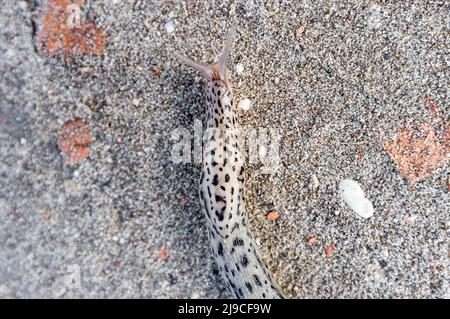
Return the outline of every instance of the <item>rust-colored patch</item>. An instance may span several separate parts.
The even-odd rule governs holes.
[[[429,97],[427,96],[425,96],[424,99],[428,107],[432,114],[432,115],[436,115],[439,111],[439,109],[436,102]]]
[[[46,209],[46,210],[43,211],[41,215],[41,216],[44,220],[48,220],[50,219],[52,215],[50,211]]]
[[[159,77],[161,74],[161,70],[159,68],[155,68],[154,71],[154,75]]]
[[[170,250],[170,246],[166,245],[164,246],[162,246],[159,251],[159,256],[158,260],[161,262],[163,262],[167,260],[169,256]]]
[[[189,202],[187,198],[184,198],[180,199],[179,203],[184,206],[188,204],[188,202]]]
[[[63,126],[62,130],[60,134],[57,142],[60,149],[63,153],[68,164],[73,165],[77,164],[88,156],[89,150],[89,146],[92,141],[92,137],[89,129],[82,119],[76,118],[76,119],[67,121]]]
[[[311,245],[317,244],[318,242],[317,238],[313,236],[309,236],[307,239],[307,242]]]
[[[330,246],[326,248],[325,248],[324,252],[325,251],[326,256],[332,256],[334,252],[335,248],[335,246],[331,245],[333,246]]]
[[[36,38],[36,42],[40,53],[49,55],[78,54],[87,54],[100,55],[103,53],[105,45],[105,36],[101,29],[100,29],[92,23],[82,23],[80,17],[74,18],[79,15],[84,4],[84,0],[48,0],[45,8],[40,13],[38,21],[38,32]]]
[[[413,185],[429,176],[431,172],[443,164],[447,159],[445,147],[441,144],[432,127],[429,123],[417,123],[412,125],[402,127],[396,135],[394,140],[384,145],[387,152],[400,169],[409,182]]]
[[[267,219],[272,222],[276,221],[278,219],[279,215],[279,213],[277,211],[273,210],[271,211],[267,214]]]

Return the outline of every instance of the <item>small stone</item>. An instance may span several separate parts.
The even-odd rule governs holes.
[[[276,77],[274,79],[274,84],[277,85],[279,84],[280,80],[280,78]]]
[[[137,105],[138,107],[140,103],[139,99],[135,98],[132,100],[132,104],[137,107]]]
[[[251,100],[247,98],[242,100],[238,103],[238,106],[245,111],[247,111],[251,108],[252,104]]]
[[[325,251],[324,249],[326,255],[328,256],[332,256],[334,252],[335,248],[333,245],[331,246],[330,246],[326,248],[325,247]]]
[[[307,238],[307,242],[312,245],[317,244],[318,242],[318,240],[313,236],[311,236]]]
[[[277,211],[273,210],[271,211],[267,214],[267,219],[272,222],[276,221],[278,219],[279,215],[279,213]]]
[[[240,75],[244,72],[244,66],[241,64],[237,64],[235,68],[237,74]]]
[[[300,26],[297,30],[296,32],[297,36],[298,37],[299,37],[305,32],[305,28],[304,26]]]
[[[162,246],[159,251],[159,255],[158,260],[161,262],[163,262],[167,260],[169,256],[170,248],[170,246],[166,245],[164,246]]]
[[[23,145],[24,145],[28,142],[27,141],[25,138],[21,138],[20,140],[20,144]]]
[[[161,70],[159,68],[155,68],[153,72],[155,76],[158,76],[158,78],[161,74]]]
[[[173,22],[174,21],[170,21],[165,24],[165,28],[167,33],[173,33],[175,30],[175,26]]]
[[[185,205],[188,203],[188,199],[184,198],[180,199],[179,203],[184,206]]]
[[[311,190],[317,190],[319,186],[319,181],[316,175],[314,173],[311,177],[310,186]]]

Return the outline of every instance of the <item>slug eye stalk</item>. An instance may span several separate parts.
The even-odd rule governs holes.
[[[233,41],[236,31],[237,25],[233,24],[228,33],[227,41],[218,61],[216,63],[208,65],[198,62],[191,58],[187,56],[183,55],[177,51],[174,54],[177,59],[181,62],[193,68],[199,72],[203,77],[209,81],[220,80],[224,82],[230,90],[229,81],[227,71],[227,67]]]

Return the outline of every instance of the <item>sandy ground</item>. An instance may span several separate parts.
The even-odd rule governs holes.
[[[438,121],[426,104],[429,98],[448,118],[448,54],[447,9],[444,1],[360,1],[356,4],[338,1],[244,1],[91,1],[89,15],[107,39],[101,55],[50,56],[36,50],[32,23],[46,2],[5,0],[0,9],[0,297],[199,298],[230,298],[217,272],[206,235],[204,220],[197,196],[199,164],[175,164],[171,159],[173,129],[183,127],[192,131],[194,119],[204,119],[202,80],[195,72],[179,64],[171,54],[175,48],[205,62],[213,61],[221,48],[229,26],[235,20],[239,26],[230,67],[236,101],[248,98],[253,104],[249,111],[239,111],[241,126],[276,128],[280,133],[280,166],[273,175],[256,175],[261,164],[247,164],[247,200],[250,222],[264,259],[289,298],[449,298],[448,232],[449,228],[448,163],[444,161],[425,178],[413,186],[383,148],[405,123]],[[57,144],[64,122],[81,117],[90,129],[93,138],[87,158],[70,166]],[[359,182],[376,209],[372,218],[362,220],[346,207],[338,193],[339,182],[346,177]],[[266,214],[274,208],[280,215],[274,223],[267,220]],[[314,174],[320,183],[314,191],[309,184]],[[236,72],[236,64],[241,64],[244,72]]]

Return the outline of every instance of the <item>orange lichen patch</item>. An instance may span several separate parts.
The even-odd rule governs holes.
[[[166,261],[168,259],[170,251],[170,246],[166,245],[162,247],[161,247],[159,251],[159,255],[158,260],[161,262]]]
[[[315,245],[314,244],[318,243],[318,240],[313,236],[311,236],[307,238],[307,242],[311,245]]]
[[[38,20],[38,33],[36,37],[36,42],[40,53],[49,55],[76,54],[87,54],[102,55],[105,45],[105,36],[101,29],[97,27],[92,23],[81,24],[80,9],[84,4],[84,0],[48,0],[45,8],[40,12],[40,16]]]
[[[429,176],[431,172],[443,164],[447,159],[445,147],[440,142],[430,124],[426,123],[419,123],[417,124],[403,127],[396,135],[394,140],[384,145],[385,149],[392,159],[399,167],[402,172],[409,182],[413,185],[419,181],[424,179]]]
[[[90,133],[90,130],[83,120],[78,118],[76,119],[67,121],[63,126],[62,130],[60,134],[57,142],[60,149],[63,153],[68,164],[73,165],[77,164],[88,156],[89,150],[89,146],[93,139]]]
[[[267,214],[267,219],[272,222],[277,220],[279,216],[279,213],[276,211],[273,210],[271,211]]]

